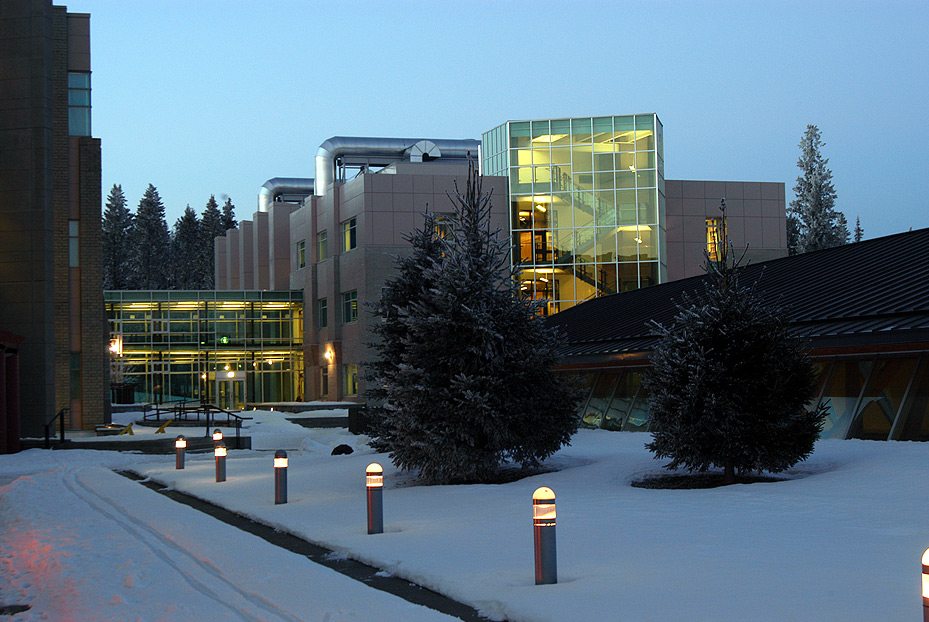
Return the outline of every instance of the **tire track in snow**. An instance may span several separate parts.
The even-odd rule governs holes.
[[[63,480],[69,490],[93,509],[115,523],[145,546],[154,554],[191,583],[197,590],[232,612],[238,619],[258,622],[268,619],[250,612],[243,611],[231,604],[216,590],[212,588],[190,571],[185,569],[173,558],[164,551],[165,545],[177,552],[204,572],[230,589],[242,599],[276,618],[292,622],[301,622],[300,618],[294,616],[260,595],[241,587],[225,576],[214,566],[199,559],[173,540],[168,534],[159,531],[149,524],[133,522],[126,518],[129,514],[124,507],[100,494],[81,480],[77,472],[69,472]],[[113,512],[100,505],[107,505]]]

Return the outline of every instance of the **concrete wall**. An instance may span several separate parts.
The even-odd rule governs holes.
[[[726,199],[729,235],[736,250],[740,252],[747,247],[745,262],[757,262],[787,256],[785,186],[779,182],[748,182],[667,180],[665,184],[666,192],[666,243],[668,267],[668,281],[702,274],[706,244],[706,218],[720,216],[719,206],[722,198]]]
[[[252,221],[244,220],[239,223],[239,234],[238,238],[239,248],[239,263],[238,270],[241,276],[240,288],[249,290],[255,289],[254,282],[254,245],[253,241],[254,227]]]
[[[269,235],[268,214],[264,212],[255,212],[252,217],[254,225],[253,238],[254,280],[254,289],[264,290],[269,288]]]

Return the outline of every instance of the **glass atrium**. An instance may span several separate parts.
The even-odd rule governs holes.
[[[106,291],[104,296],[110,328],[111,383],[135,386],[133,399],[136,403],[187,399],[205,399],[224,408],[242,409],[249,403],[303,401],[303,301],[301,291]]]
[[[507,122],[482,135],[482,175],[509,176],[510,222],[513,262],[519,268],[520,290],[528,297],[547,300],[546,314],[556,313],[588,299],[664,282],[667,263],[664,246],[664,170],[661,122],[655,114]]]

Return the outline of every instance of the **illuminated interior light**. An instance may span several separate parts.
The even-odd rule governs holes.
[[[549,144],[567,137],[567,134],[546,134],[532,139],[532,142],[539,143],[545,143]]]
[[[547,212],[547,207],[544,205],[540,204],[536,204],[535,207],[537,210],[543,213]]]

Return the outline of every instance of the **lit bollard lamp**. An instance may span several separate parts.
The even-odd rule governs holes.
[[[187,443],[186,438],[182,435],[177,436],[175,441],[176,457],[176,469],[181,470],[185,468],[185,458]]]
[[[226,462],[227,450],[224,443],[220,442],[215,448],[214,451],[216,467],[216,482],[222,482],[226,481]]]
[[[287,480],[288,458],[285,450],[278,450],[275,454],[273,463],[274,465],[274,504],[287,504]]]
[[[218,446],[223,440],[224,436],[221,430],[217,428],[212,434],[212,438],[214,446],[214,448]]]
[[[549,487],[539,487],[533,494],[533,517],[534,539],[535,573],[535,585],[557,583],[556,529],[556,514],[555,493]]]
[[[922,556],[922,592],[923,614],[923,622],[929,622],[929,549],[925,550]]]
[[[368,534],[378,534],[383,533],[383,469],[379,463],[371,463],[366,468],[367,517],[367,524]]]

